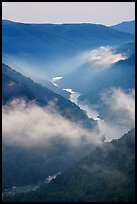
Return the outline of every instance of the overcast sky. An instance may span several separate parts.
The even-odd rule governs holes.
[[[31,23],[83,23],[81,22],[90,23],[97,23],[107,25],[111,25],[119,23],[123,21],[135,20],[135,2],[2,2],[2,19],[6,19],[18,22]]]

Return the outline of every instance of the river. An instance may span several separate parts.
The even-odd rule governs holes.
[[[54,86],[59,86],[54,82],[61,79],[63,77],[53,77],[51,81],[52,82]]]
[[[78,98],[81,94],[72,90],[73,89],[68,88],[64,88],[63,90],[68,91],[70,93],[70,97],[69,100],[74,103],[87,113],[87,115],[88,117],[93,119],[96,120],[100,131],[102,135],[105,135],[105,139],[104,142],[109,142],[113,140],[113,139],[117,139],[121,137],[120,134],[122,135],[121,131],[119,135],[118,134],[117,127],[113,126],[115,125],[110,124],[104,120],[100,118],[99,119],[99,115],[98,113],[92,106],[78,101]],[[55,82],[61,79],[63,77],[54,77],[52,80],[52,84],[54,80],[55,85],[58,86]]]
[[[92,107],[87,104],[83,103],[78,101],[78,98],[81,94],[72,90],[73,89],[67,88],[62,89],[70,93],[70,97],[69,100],[74,103],[78,106],[80,107],[80,109],[84,110],[87,114],[89,118],[93,118],[95,120],[100,120],[98,113],[94,110],[93,109]],[[60,80],[62,77],[58,76],[60,77],[56,77],[52,78],[51,82],[56,86],[58,86],[56,83],[56,81]]]

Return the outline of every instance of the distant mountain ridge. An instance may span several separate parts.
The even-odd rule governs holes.
[[[58,66],[58,62],[65,60],[74,56],[80,53],[89,49],[95,48],[99,46],[112,45],[117,45],[134,41],[134,35],[132,34],[122,32],[115,30],[103,25],[93,24],[45,24],[29,24],[19,23],[8,21],[2,21],[2,53],[4,62],[10,66],[10,61],[14,62],[27,72],[27,69],[23,68],[28,64],[28,69],[31,69],[33,73],[38,73],[37,69],[40,69],[42,73],[41,76],[44,77],[44,72],[46,76],[52,77],[61,76],[69,72],[70,69],[73,69],[70,66],[64,69],[65,61],[61,68],[59,63]],[[9,59],[9,63],[5,62]]]
[[[135,20],[131,21],[126,21],[115,25],[111,26],[110,27],[119,31],[120,31],[128,33],[135,34]]]

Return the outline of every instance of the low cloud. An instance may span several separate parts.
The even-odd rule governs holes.
[[[102,92],[100,96],[101,100],[101,104],[96,104],[92,105],[90,104],[86,101],[80,104],[78,104],[81,108],[87,112],[87,115],[97,121],[99,132],[99,134],[103,136],[105,138],[105,142],[109,142],[113,140],[114,139],[119,139],[123,135],[133,128],[135,127],[135,91],[134,89],[127,91],[125,91],[120,88],[111,88]],[[99,116],[102,118],[104,119],[100,119]]]
[[[130,127],[131,126],[135,124],[135,90],[131,90],[126,93],[125,91],[120,88],[112,88],[106,91],[101,94],[101,99],[103,103],[107,106],[107,108],[112,116],[117,118],[118,123],[123,124],[123,125],[126,124],[126,127],[128,123]]]
[[[83,54],[83,58],[87,61],[91,62],[92,64],[97,66],[97,65],[101,68],[108,68],[113,64],[121,60],[125,60],[127,57],[125,55],[118,53],[116,53],[116,49],[115,51],[112,47],[108,46],[102,46],[98,48],[90,51]]]
[[[14,100],[9,104],[2,107],[2,136],[3,142],[14,145],[19,145],[28,147],[38,145],[45,145],[52,141],[52,139],[60,137],[68,141],[72,145],[80,145],[86,143],[97,144],[101,144],[101,136],[97,134],[96,130],[89,131],[81,127],[80,125],[70,121],[61,116],[53,107],[49,106],[44,108],[39,106],[34,102],[28,103],[23,100]]]
[[[131,90],[127,92],[126,92],[120,88],[112,88],[106,91],[105,91],[101,94],[101,98],[105,112],[104,120],[97,121],[100,129],[105,136],[107,141],[111,141],[113,139],[120,138],[123,134],[127,132],[131,129],[135,127],[135,90]]]

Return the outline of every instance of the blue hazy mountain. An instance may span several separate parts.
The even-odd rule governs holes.
[[[110,28],[103,25],[93,24],[29,24],[19,23],[3,20],[2,23],[2,53],[4,62],[15,69],[15,68],[11,62],[20,66],[23,71],[29,76],[30,72],[34,74],[40,78],[39,75],[44,79],[58,76],[62,76],[75,68],[72,66],[67,67],[66,59],[71,58],[80,53],[88,49],[95,48],[99,46],[112,45],[117,45],[122,44],[134,41],[134,35],[118,31]],[[64,60],[64,63],[61,67],[59,62]],[[38,70],[41,70],[41,76]]]
[[[135,43],[133,42],[131,43],[127,43],[120,46],[116,48],[116,53],[121,53],[127,56],[129,56],[135,53]]]
[[[59,137],[55,137],[51,143],[47,145],[43,144],[34,146],[28,148],[21,146],[17,144],[8,144],[3,141],[2,164],[3,179],[2,180],[2,189],[9,188],[16,186],[38,184],[38,182],[43,181],[50,175],[63,171],[82,158],[90,152],[91,146],[89,148],[87,144],[78,145],[77,147],[73,147],[64,139]],[[61,96],[56,94],[47,88],[37,83],[17,72],[8,66],[2,63],[2,95],[3,105],[8,105],[8,102],[14,99],[24,99],[28,102],[33,100],[38,105],[44,107],[50,102],[56,100],[55,107],[60,114],[65,118],[72,122],[76,122],[81,124],[81,127],[86,128],[90,130],[94,127],[96,127],[96,123],[93,119],[89,119],[85,112],[77,106]],[[22,135],[19,136],[22,137]]]
[[[90,88],[90,91],[86,91],[88,92],[84,94],[79,97],[79,100],[84,100],[86,99],[89,103],[93,104],[94,103],[98,103],[100,100],[99,95],[100,97],[100,93],[107,89],[111,87],[121,88],[125,90],[130,89],[134,89],[135,85],[135,54],[134,54],[129,57],[129,58],[125,60],[121,60],[113,65],[109,70],[105,70],[102,74],[98,75],[96,79],[99,83],[95,83],[95,81],[88,84],[89,89],[86,90],[89,90]]]
[[[112,26],[110,27],[116,30],[124,32],[129,33],[135,34],[135,20],[131,21],[129,21],[123,22]]]
[[[116,49],[116,53],[124,53],[127,57],[127,59],[123,60],[121,60],[113,64],[110,68],[106,69],[99,68],[103,66],[102,65],[94,67],[91,62],[86,62],[69,74],[65,76],[57,82],[60,87],[69,88],[70,88],[75,91],[81,93],[79,100],[86,100],[91,103],[97,103],[100,94],[104,89],[112,87],[120,87],[124,89],[127,89],[134,88],[135,84],[135,78],[134,80],[135,72],[135,50],[134,43],[128,43],[130,44],[125,44],[121,46]]]
[[[97,121],[88,118],[86,112],[80,109],[77,105],[66,99],[69,95],[60,88],[69,88],[82,94],[80,95],[79,100],[97,104],[99,100],[99,95],[104,89],[112,87],[120,87],[124,89],[135,88],[135,57],[134,34],[117,30],[113,28],[97,24],[30,24],[20,23],[4,20],[2,22],[2,56],[3,60],[2,69],[2,106],[9,105],[9,101],[13,99],[24,99],[29,102],[34,100],[39,107],[46,107],[51,101],[55,103],[56,111],[73,124],[80,124],[81,128],[86,128],[91,132],[95,127],[98,131]],[[11,188],[14,186],[32,185],[44,182],[47,176],[62,172],[57,178],[47,185],[45,184],[35,191],[28,194],[19,195],[8,198],[4,198],[4,201],[25,201],[29,202],[34,201],[44,201],[57,202],[68,201],[83,202],[114,201],[112,202],[134,201],[134,181],[135,173],[134,162],[135,154],[134,150],[135,144],[135,132],[132,130],[120,139],[98,146],[84,143],[85,135],[82,135],[80,145],[75,146],[71,145],[67,139],[58,135],[48,144],[45,143],[27,148],[16,143],[12,144],[2,141],[2,189]],[[116,48],[116,52],[125,54],[128,59],[121,60],[113,64],[110,68],[100,71],[99,67],[95,71],[89,61],[79,66],[75,66],[74,59],[89,51],[100,47],[101,46],[112,46]],[[59,88],[53,86],[50,82],[53,77],[64,77],[56,83],[61,87]],[[48,121],[43,121],[44,125]],[[37,135],[40,135],[38,130]]]
[[[133,129],[119,139],[113,141],[109,143],[105,143],[104,145],[93,150],[89,156],[81,160],[81,161],[62,173],[54,180],[50,183],[42,186],[34,192],[23,194],[13,196],[5,198],[5,201],[9,201],[24,202],[22,201],[31,202],[81,202],[135,202],[135,129]]]
[[[44,49],[46,51],[51,51],[56,54],[67,46],[65,50],[67,51],[71,49],[79,49],[95,47],[101,45],[105,45],[122,43],[126,41],[130,41],[134,39],[133,35],[117,31],[103,25],[93,24],[31,24],[17,23],[3,20],[2,23],[3,49],[3,53],[10,53],[10,52],[18,54],[22,52],[27,51],[25,52],[33,51],[32,55],[39,51]],[[15,44],[15,37],[16,39],[16,47]],[[38,46],[40,50],[37,50]],[[43,53],[39,53],[40,56]]]
[[[41,85],[36,83],[29,78],[28,78],[17,72],[8,66],[4,64],[2,64],[2,96],[3,104],[5,104],[9,101],[13,99],[19,98],[23,98],[27,100],[36,100],[37,104],[43,106],[47,106],[50,101],[54,101],[56,98],[56,107],[59,112],[64,116],[68,118],[76,121],[80,121],[85,120],[85,124],[87,124],[90,126],[93,122],[94,124],[93,120],[89,120],[85,112],[82,110],[77,106],[68,100],[61,96],[53,92],[47,88]]]

